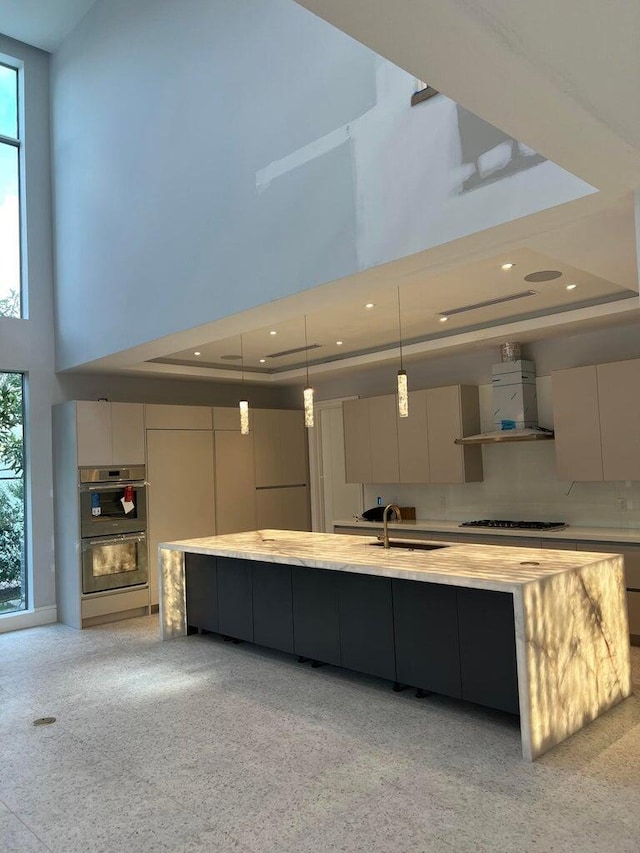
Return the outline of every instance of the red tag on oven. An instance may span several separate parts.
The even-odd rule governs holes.
[[[131,484],[124,487],[124,500],[127,502],[132,502],[134,497],[134,488]]]

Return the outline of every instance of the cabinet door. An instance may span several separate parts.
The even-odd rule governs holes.
[[[253,434],[241,435],[239,431],[220,431],[216,430],[214,442],[215,450],[216,512],[216,531],[218,535],[257,529],[253,441]]]
[[[157,550],[159,542],[196,538],[215,535],[213,433],[209,431],[185,430],[147,430],[147,475],[149,482],[147,501],[148,505],[148,538],[150,546],[149,573],[152,606],[158,602]]]
[[[119,403],[113,402],[111,406],[112,432],[112,456],[114,465],[144,464],[145,454],[144,405],[136,403]]]
[[[399,483],[397,407],[395,394],[369,398],[369,412],[371,452],[371,475],[373,483]]]
[[[202,629],[214,632],[218,632],[217,581],[216,560],[215,556],[186,553],[185,558],[185,574],[187,626]]]
[[[401,483],[408,483],[425,484],[429,483],[429,455],[427,425],[427,401],[426,390],[409,392],[409,418],[397,418],[399,462],[399,478]]]
[[[461,687],[456,588],[451,586],[393,579],[392,583],[397,680],[402,683],[458,698],[462,695]]]
[[[294,651],[293,631],[292,576],[292,566],[254,561],[252,567],[253,621],[253,639],[256,644],[288,652]]]
[[[248,560],[217,557],[217,590],[219,615],[218,620],[219,632],[226,636],[253,642],[252,562]]]
[[[213,426],[214,430],[232,430],[236,431],[240,429],[240,419],[239,408],[237,407],[214,407],[212,411],[213,413]],[[250,408],[250,431],[253,427],[251,420],[253,414]]]
[[[339,573],[320,569],[304,567],[294,567],[292,577],[294,636],[294,650],[296,654],[315,660],[339,666],[341,662],[340,653],[340,633],[337,584]]]
[[[430,483],[464,483],[463,448],[454,443],[455,438],[462,435],[460,393],[458,385],[427,390],[427,411]]]
[[[146,429],[198,429],[207,430],[212,428],[212,409],[207,406],[198,406],[155,404],[145,404]]]
[[[597,365],[597,376],[602,454],[603,480],[640,480],[640,358],[627,361]]]
[[[355,400],[345,401],[343,405],[343,415],[344,437],[346,482],[351,483],[372,483],[372,470],[369,410],[369,398]]]
[[[307,431],[304,426],[304,416],[302,411],[296,410],[279,410],[278,415],[278,431],[280,443],[279,453],[281,469],[280,474],[280,485],[303,485],[308,483],[307,442]]]
[[[256,409],[252,412],[254,437],[255,471],[255,481],[257,487],[281,486],[281,447],[279,431],[279,414],[278,410],[262,409]]]
[[[340,574],[338,584],[342,667],[392,680],[396,679],[391,579],[346,572]]]
[[[282,490],[278,488],[258,488],[255,493],[256,497],[256,513],[257,529],[281,529],[284,520],[283,515]]]
[[[111,404],[107,402],[87,401],[77,401],[76,406],[77,453],[78,466],[96,467],[101,466],[109,466],[113,465],[112,444]]]
[[[558,479],[568,481],[602,481],[603,475],[597,377],[595,365],[552,372],[553,409],[556,464]]]
[[[280,489],[281,495],[281,525],[283,529],[310,531],[310,512],[309,491],[307,486],[298,486]]]
[[[512,594],[477,589],[457,588],[458,616],[462,694],[462,699],[515,714],[519,714],[519,707],[513,600]]]

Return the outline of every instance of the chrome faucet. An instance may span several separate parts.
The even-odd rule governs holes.
[[[400,508],[395,504],[390,504],[385,507],[383,514],[383,535],[382,540],[385,550],[390,548],[388,529],[388,519],[389,511],[392,510],[395,512],[397,522],[402,520]]]

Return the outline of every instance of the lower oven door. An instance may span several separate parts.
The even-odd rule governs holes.
[[[92,538],[82,540],[82,577],[84,594],[146,584],[148,579],[146,533],[141,532],[134,534]]]

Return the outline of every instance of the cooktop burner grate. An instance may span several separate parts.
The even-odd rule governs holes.
[[[463,522],[458,526],[465,527],[473,527],[522,530],[539,530],[543,531],[563,529],[567,526],[566,523],[557,521],[552,522],[532,521],[504,520],[496,519],[486,519],[482,520]]]

